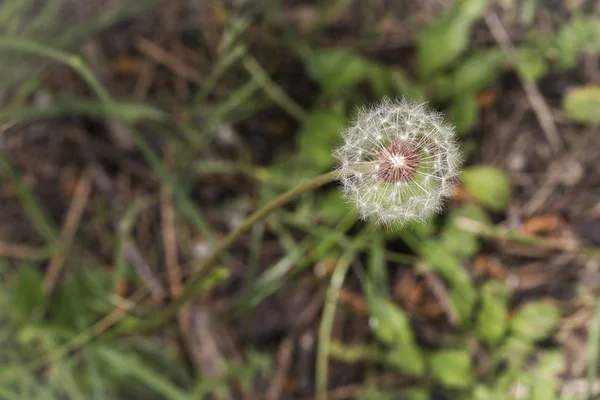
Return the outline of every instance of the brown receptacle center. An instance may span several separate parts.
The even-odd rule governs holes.
[[[377,174],[385,183],[396,183],[407,182],[411,180],[415,174],[419,165],[419,155],[414,147],[408,143],[397,140],[393,140],[384,146],[384,147],[377,155],[375,161],[377,168]]]

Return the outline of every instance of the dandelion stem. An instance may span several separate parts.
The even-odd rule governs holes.
[[[138,332],[150,331],[158,328],[168,321],[181,309],[183,305],[189,301],[196,295],[204,280],[229,248],[251,229],[254,224],[265,219],[271,214],[281,207],[305,193],[320,187],[335,180],[338,175],[338,171],[332,171],[319,176],[311,180],[297,186],[282,194],[252,214],[223,240],[213,252],[210,256],[203,260],[187,282],[180,296],[171,303],[167,310],[158,314],[149,320],[133,326],[122,331],[116,332],[117,335]]]

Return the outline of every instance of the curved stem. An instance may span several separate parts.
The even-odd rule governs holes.
[[[327,293],[318,335],[318,347],[316,360],[315,377],[316,390],[315,397],[316,400],[327,400],[328,372],[328,363],[330,346],[331,334],[339,293],[354,256],[354,252],[347,252],[339,261],[332,275],[330,284]]]
[[[0,49],[4,49],[22,52],[44,57],[60,62],[67,65],[76,71],[81,77],[92,89],[98,96],[103,103],[110,103],[112,100],[110,93],[104,88],[91,71],[79,56],[70,54],[29,40],[10,37],[0,36]]]
[[[203,281],[215,266],[218,260],[226,253],[229,248],[251,229],[254,224],[264,219],[287,203],[297,198],[303,194],[331,182],[337,178],[337,171],[333,171],[328,173],[321,175],[294,188],[282,194],[252,214],[223,240],[212,254],[201,262],[196,270],[187,282],[180,296],[172,302],[168,309],[147,321],[117,334],[129,333],[153,330],[161,326],[180,310],[183,305],[189,301],[197,294],[198,288],[201,288]]]

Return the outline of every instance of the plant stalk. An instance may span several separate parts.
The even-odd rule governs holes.
[[[337,178],[337,171],[332,171],[319,176],[311,180],[299,185],[288,191],[282,194],[252,214],[223,240],[213,252],[210,256],[203,260],[190,278],[186,283],[181,295],[172,302],[166,310],[160,313],[149,320],[141,323],[131,328],[117,332],[117,335],[150,331],[158,328],[168,321],[181,309],[183,305],[189,301],[197,294],[198,288],[201,288],[203,280],[208,276],[217,263],[225,254],[229,248],[251,229],[254,224],[264,219],[281,207],[305,193],[320,187],[333,181]]]

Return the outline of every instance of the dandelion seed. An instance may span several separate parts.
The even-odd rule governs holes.
[[[339,161],[338,173],[344,188],[344,196],[357,207],[363,219],[373,219],[380,223],[402,225],[412,220],[425,221],[434,213],[441,210],[444,199],[450,195],[457,178],[460,158],[453,127],[445,123],[441,115],[423,104],[406,100],[392,101],[387,100],[359,111],[353,125],[344,132],[344,144],[335,151],[334,155]]]

